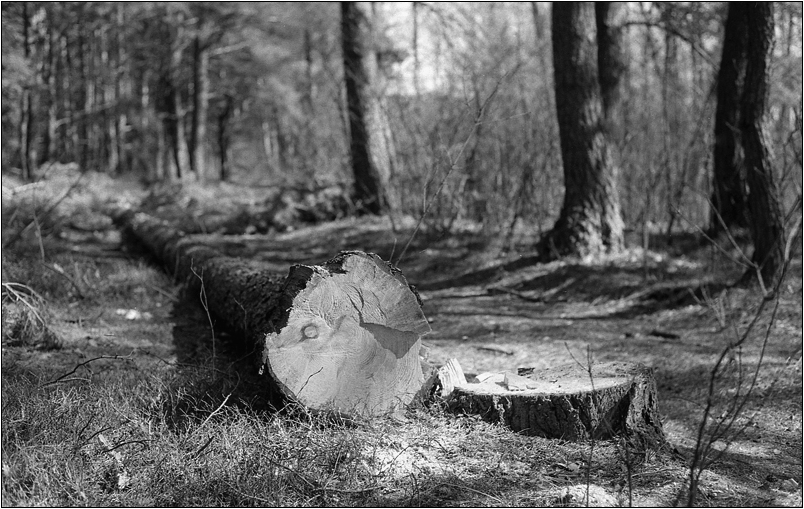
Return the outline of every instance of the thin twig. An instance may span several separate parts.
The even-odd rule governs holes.
[[[332,492],[346,494],[360,494],[376,490],[385,487],[385,485],[375,485],[370,487],[359,489],[346,489],[332,488],[324,486],[319,488],[314,488],[314,491]]]
[[[692,40],[673,26],[667,23],[662,23],[650,21],[630,21],[622,24],[623,27],[636,26],[641,26],[649,28],[657,28],[661,29],[685,42],[708,63],[714,68],[717,67],[717,64],[707,52],[702,49],[698,43]]]
[[[105,359],[114,360],[118,360],[131,361],[131,356],[130,354],[126,356],[115,355],[113,356],[104,355],[93,358],[82,362],[78,364],[69,372],[61,376],[56,379],[46,383],[39,385],[39,389],[59,382],[76,372],[80,368],[89,364],[95,361]]]
[[[174,302],[176,302],[180,299],[178,297],[162,289],[157,286],[152,284],[148,284],[149,287],[168,298],[170,300]]]
[[[230,397],[232,393],[229,393],[224,399],[222,403],[211,413],[210,414],[195,431],[197,431],[204,427],[211,418],[221,410],[226,403]]]
[[[105,453],[109,453],[119,448],[127,445],[139,443],[140,444],[145,444],[149,443],[153,441],[152,439],[133,439],[135,440],[130,440],[119,443],[102,451]]]
[[[207,298],[205,291],[204,281],[202,276],[197,273],[192,265],[192,260],[191,263],[191,272],[201,281],[200,296],[201,303],[206,313],[209,322],[212,342],[212,356],[213,378],[214,381],[215,377],[215,371],[214,371],[216,360],[216,355],[215,334],[213,321],[209,310]]]

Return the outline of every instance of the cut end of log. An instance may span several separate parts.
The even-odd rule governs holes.
[[[489,421],[502,423],[515,431],[528,435],[575,440],[595,438],[608,438],[621,435],[635,436],[650,444],[664,443],[664,436],[659,417],[655,382],[652,370],[636,363],[612,362],[593,365],[591,371],[577,364],[555,367],[540,371],[521,369],[517,372],[483,373],[477,376],[478,383],[469,383],[456,386],[449,398],[449,405],[453,411],[479,415]]]
[[[266,335],[262,360],[285,396],[314,411],[334,412],[352,416],[377,416],[396,412],[407,407],[421,389],[424,379],[419,353],[422,336],[431,331],[417,296],[401,274],[375,255],[358,252],[344,252],[322,266],[293,266],[284,287],[287,313],[278,320],[278,330]]]
[[[259,265],[228,257],[183,234],[165,222],[143,213],[120,211],[115,215],[117,223],[144,244],[178,280],[187,282],[197,291],[202,288],[210,310],[222,324],[241,335],[251,348],[253,340],[264,346],[262,361],[273,379],[271,389],[278,387],[283,396],[300,403],[313,412],[334,412],[354,417],[367,417],[392,413],[403,409],[426,392],[424,370],[429,374],[432,368],[420,359],[421,337],[430,331],[418,295],[398,270],[375,255],[361,252],[342,252],[322,266],[294,265],[285,279]]]

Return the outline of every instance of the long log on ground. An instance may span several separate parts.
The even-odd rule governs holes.
[[[612,362],[593,365],[591,370],[576,364],[554,367],[543,370],[519,369],[518,372],[484,373],[476,376],[473,383],[467,383],[465,378],[456,382],[456,368],[451,368],[448,373],[439,372],[439,376],[449,381],[441,384],[455,386],[447,398],[450,409],[456,412],[478,415],[491,422],[498,422],[522,434],[575,441],[593,438],[608,438],[625,435],[641,439],[646,445],[664,443],[664,436],[658,411],[656,386],[652,370],[636,363]]]
[[[286,277],[244,260],[225,256],[146,214],[125,211],[115,214],[115,222],[146,246],[176,277],[204,293],[209,311],[229,329],[261,348],[263,365],[283,395],[313,411],[333,412],[353,416],[377,416],[400,411],[412,402],[422,390],[425,377],[420,357],[421,337],[430,330],[417,294],[399,271],[375,255],[356,251],[340,253],[321,266],[293,265]]]

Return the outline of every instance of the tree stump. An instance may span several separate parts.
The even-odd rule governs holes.
[[[651,443],[664,443],[664,436],[658,412],[656,386],[652,370],[639,364],[620,362],[593,364],[591,371],[577,364],[554,367],[537,372],[532,369],[519,369],[517,373],[484,373],[477,376],[475,383],[458,383],[447,399],[450,409],[456,412],[479,415],[488,421],[501,423],[515,431],[528,435],[569,440],[603,439],[621,435],[635,436]]]
[[[420,359],[421,336],[430,331],[418,295],[398,270],[375,255],[356,251],[342,252],[321,266],[293,265],[286,278],[244,260],[228,257],[193,240],[161,221],[145,214],[127,211],[115,214],[115,221],[146,246],[175,276],[203,295],[210,313],[228,328],[262,350],[262,372],[266,371],[283,395],[315,412],[333,412],[350,416],[376,416],[400,411],[410,404],[422,390],[425,366]]]

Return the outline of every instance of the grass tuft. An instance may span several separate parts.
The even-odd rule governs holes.
[[[48,325],[49,314],[43,298],[27,285],[11,282],[2,283],[2,305],[3,343],[12,346],[28,346],[38,350],[53,350],[61,348],[61,344],[58,336]]]

